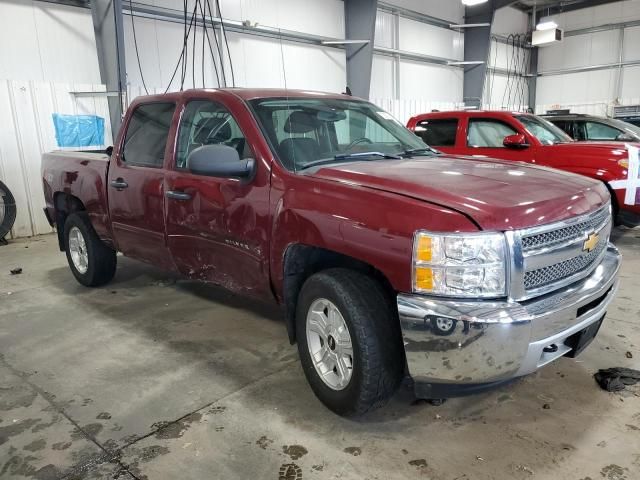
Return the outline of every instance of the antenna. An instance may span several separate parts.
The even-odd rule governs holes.
[[[287,118],[283,124],[283,131],[285,131],[285,126],[291,115],[289,100],[288,90],[286,76],[286,70],[284,57],[283,42],[281,25],[280,18],[280,7],[281,5],[279,1],[278,6],[278,27],[280,48],[282,67],[286,103],[287,107]],[[295,148],[291,148],[293,159],[293,164],[294,172],[296,171],[296,167]],[[294,138],[292,136],[292,132],[289,132],[288,139]]]

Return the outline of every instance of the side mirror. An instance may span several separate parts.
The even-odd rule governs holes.
[[[634,137],[632,135],[623,132],[615,138],[616,141],[633,142],[635,141]]]
[[[241,160],[236,149],[225,145],[216,144],[214,145],[205,145],[197,148],[191,152],[187,158],[186,165],[188,170],[192,173],[199,175],[226,178],[247,178],[251,176],[255,168],[255,159],[247,159]]]
[[[503,141],[504,147],[516,149],[521,149],[530,147],[524,134],[514,134],[505,137]]]

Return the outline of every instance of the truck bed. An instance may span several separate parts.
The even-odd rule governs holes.
[[[88,214],[94,227],[100,238],[109,243],[113,242],[108,220],[106,182],[110,157],[105,151],[56,151],[43,154],[41,166],[47,217],[54,227],[56,222],[54,208],[55,202],[78,202]],[[58,192],[55,198],[52,192]]]

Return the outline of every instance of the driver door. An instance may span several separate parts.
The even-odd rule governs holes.
[[[259,161],[253,179],[221,178],[195,174],[188,170],[188,159],[191,152],[204,145],[224,145],[235,148],[241,158],[255,158],[252,148],[243,132],[243,128],[223,103],[200,99],[191,99],[184,104],[176,142],[176,151],[173,164],[166,172],[166,222],[168,244],[173,260],[181,272],[187,277],[219,284],[233,291],[256,296],[267,296],[269,291],[268,259],[270,231],[268,208],[269,202],[269,170]]]

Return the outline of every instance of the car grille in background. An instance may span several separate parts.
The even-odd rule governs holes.
[[[603,226],[610,216],[608,204],[587,218],[586,220],[579,223],[547,232],[537,234],[528,236],[523,236],[522,241],[522,247],[524,252],[543,248],[547,248],[574,240],[584,236],[586,232],[593,231]]]
[[[527,290],[547,285],[569,277],[593,265],[607,245],[609,239],[600,239],[598,246],[589,253],[577,256],[565,261],[546,267],[526,272],[524,280],[525,288]]]

